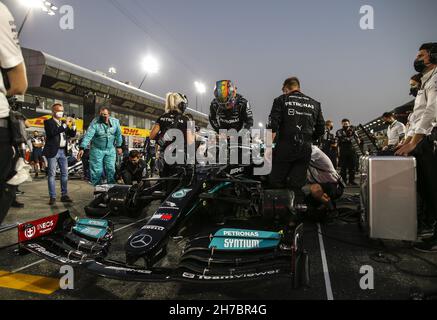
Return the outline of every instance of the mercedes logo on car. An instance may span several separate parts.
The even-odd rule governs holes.
[[[146,234],[140,234],[142,235],[135,236],[130,242],[130,246],[135,249],[144,248],[150,245],[153,239],[150,235]]]

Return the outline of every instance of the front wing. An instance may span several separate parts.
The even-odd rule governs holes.
[[[200,269],[192,268],[188,265],[184,265],[174,268],[142,268],[134,266],[130,266],[125,263],[106,259],[112,237],[112,230],[108,230],[104,237],[93,239],[71,231],[77,220],[71,218],[68,211],[58,215],[39,220],[19,226],[19,249],[29,252],[57,265],[68,265],[102,277],[122,281],[145,282],[183,282],[206,283],[222,283],[248,281],[270,278],[284,277],[293,278],[297,251],[290,249],[289,255],[282,252],[269,261],[256,263],[249,266],[244,265],[218,272],[212,272],[207,268]],[[87,220],[92,222],[101,220]]]

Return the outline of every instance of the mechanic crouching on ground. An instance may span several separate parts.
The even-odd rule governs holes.
[[[96,186],[102,183],[103,172],[105,172],[108,185],[109,184],[115,184],[116,167],[116,160],[117,154],[122,156],[122,134],[119,120],[110,116],[110,111],[108,107],[100,107],[100,116],[92,121],[82,141],[78,155],[79,162],[84,154],[84,150],[90,145],[89,161],[91,181],[92,185]]]
[[[183,114],[188,106],[188,100],[185,95],[178,93],[168,93],[166,97],[165,113],[158,119],[151,132],[150,136],[150,140],[154,140],[160,149],[160,157],[158,160],[161,164],[157,165],[161,168],[160,175],[162,177],[169,177],[177,173],[175,165],[170,165],[165,162],[165,153],[166,149],[173,142],[166,138],[166,133],[172,129],[177,129],[181,131],[184,137],[184,146],[177,146],[178,151],[183,150],[185,154],[186,146],[191,145],[195,142],[194,132],[188,129],[189,118]]]
[[[345,189],[345,185],[341,177],[336,170],[328,156],[317,147],[313,145],[310,165],[307,174],[307,178],[308,184],[303,189],[306,196],[306,203],[309,209],[308,212],[312,217],[310,218],[322,219],[331,218],[335,215],[336,209],[335,201],[339,199],[343,194]]]
[[[437,43],[426,43],[420,47],[414,65],[415,70],[423,75],[421,80],[422,84],[416,98],[410,131],[415,135],[407,138],[404,145],[395,154],[405,156],[411,155],[417,158],[418,190],[430,216],[425,220],[434,222],[434,229],[433,236],[429,238],[422,238],[422,242],[417,244],[415,248],[420,251],[427,252],[437,252],[437,226],[435,222],[437,219],[437,127],[432,128],[437,119]],[[419,230],[419,236],[427,234],[425,229]]]
[[[135,182],[140,183],[143,178],[143,176],[147,167],[145,161],[141,159],[141,153],[135,150],[130,152],[128,157],[124,158],[119,170],[119,178],[121,178],[126,185],[131,185]]]
[[[300,87],[300,81],[294,77],[286,80],[284,86],[285,94],[275,99],[273,105],[270,115],[268,129],[271,129],[273,133],[273,140],[276,145],[273,151],[272,166],[272,171],[270,177],[270,184],[272,188],[280,189],[285,187],[293,191],[295,194],[297,204],[303,204],[305,196],[301,188],[306,184],[307,176],[307,171],[310,165],[312,150],[312,143],[317,140],[323,135],[325,128],[325,122],[323,117],[320,103],[302,93]]]
[[[56,169],[59,164],[61,174],[61,202],[71,203],[72,201],[68,194],[68,163],[67,156],[68,138],[72,138],[76,136],[76,127],[72,118],[67,118],[67,120],[62,120],[64,116],[64,107],[60,104],[57,103],[52,106],[52,118],[44,121],[44,125],[47,141],[42,154],[47,158],[48,164],[48,185],[50,200],[48,205],[54,205],[56,202]]]
[[[15,174],[15,156],[17,149],[13,146],[10,122],[10,107],[7,98],[16,95],[24,95],[27,89],[27,79],[23,56],[18,41],[15,22],[13,17],[6,6],[0,2],[0,66],[2,70],[2,74],[0,74],[0,226],[7,214],[11,205],[14,201],[16,196],[16,187],[7,183]],[[7,89],[5,84],[5,80],[9,84]],[[3,72],[6,76],[3,80]]]

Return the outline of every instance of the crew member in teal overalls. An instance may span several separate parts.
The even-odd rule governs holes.
[[[91,183],[95,186],[101,184],[103,169],[106,174],[108,184],[115,184],[115,167],[117,154],[122,155],[122,134],[119,120],[114,118],[110,117],[110,110],[106,107],[102,107],[100,110],[100,116],[92,121],[84,137],[80,146],[80,151],[78,155],[79,161],[83,155],[85,149],[90,143],[90,153],[89,160]]]

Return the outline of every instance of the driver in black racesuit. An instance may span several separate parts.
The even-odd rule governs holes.
[[[177,129],[181,130],[184,136],[184,146],[178,146],[178,149],[182,149],[186,150],[187,145],[190,145],[194,143],[194,134],[188,130],[188,124],[190,121],[188,117],[183,114],[187,108],[188,104],[187,96],[179,93],[168,93],[166,99],[165,113],[158,119],[151,132],[150,136],[150,140],[155,140],[160,149],[160,161],[164,161],[164,155],[165,149],[173,142],[165,141],[164,137],[168,130],[173,129]],[[167,177],[175,174],[175,165],[169,165],[164,163],[162,172],[160,172],[160,177]]]
[[[228,146],[232,147],[231,137],[234,133],[230,132],[219,132],[223,130],[234,130],[240,134],[241,132],[245,137],[250,139],[250,135],[249,131],[253,126],[253,113],[249,102],[239,94],[237,93],[237,89],[231,80],[222,80],[217,82],[214,91],[215,98],[211,103],[209,121],[214,131],[219,134],[220,137],[226,137],[228,141]],[[247,159],[248,154],[242,155],[249,150],[247,149],[239,149],[238,161],[241,165],[243,157]],[[238,138],[238,146],[241,146],[247,143],[247,140]]]
[[[214,92],[215,98],[211,103],[209,121],[213,129],[219,134],[220,129],[224,129],[229,130],[234,129],[238,132],[243,129],[250,130],[253,126],[253,113],[249,102],[238,93],[236,88],[230,80],[217,81]]]

